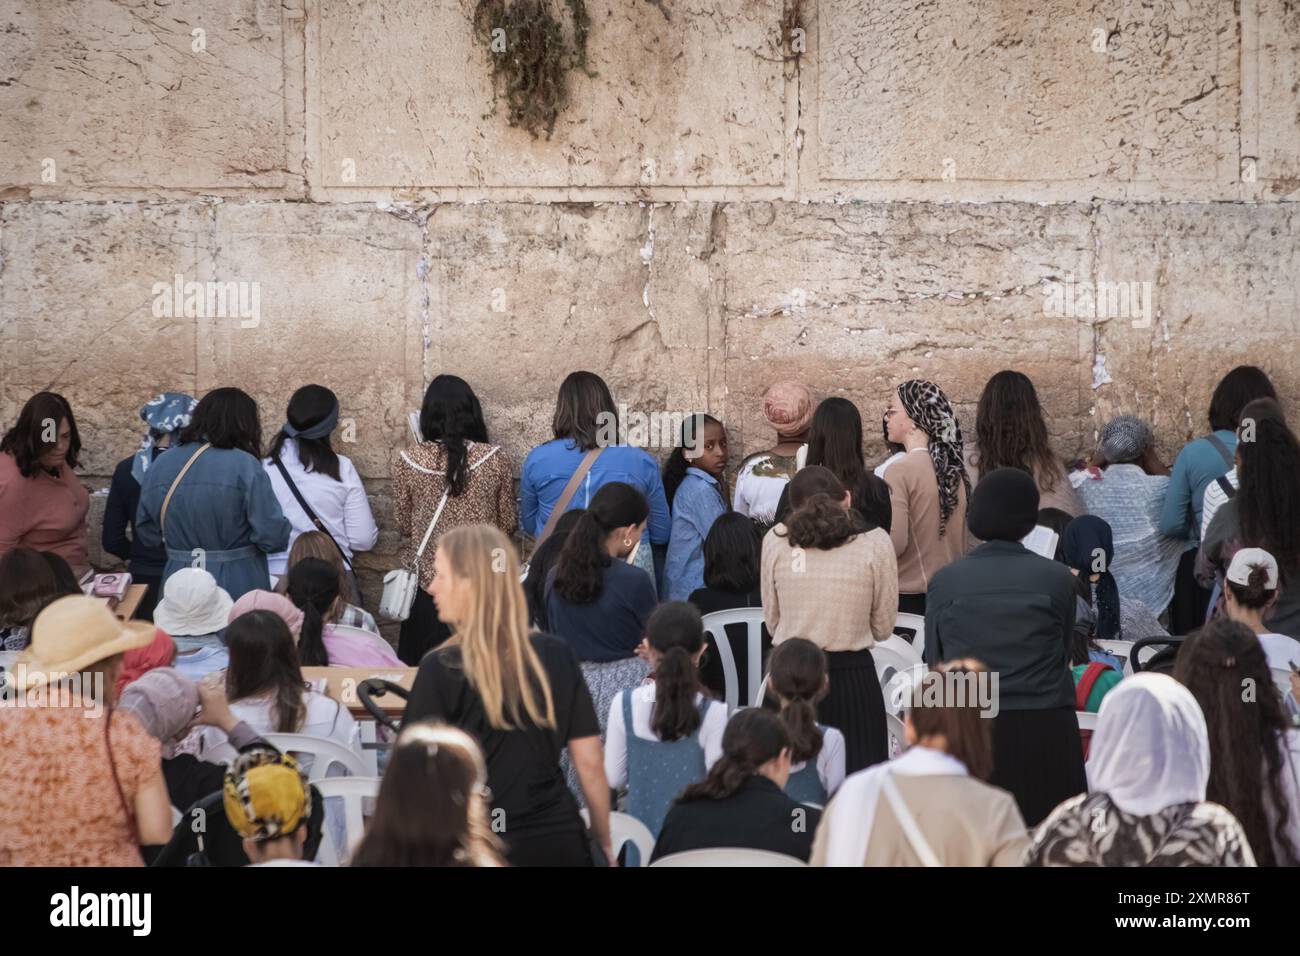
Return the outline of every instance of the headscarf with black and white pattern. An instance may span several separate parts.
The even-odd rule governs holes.
[[[897,386],[897,393],[909,418],[929,436],[929,452],[938,484],[941,511],[940,536],[945,533],[947,521],[956,508],[962,486],[970,495],[970,481],[963,464],[963,441],[960,428],[948,399],[941,389],[932,382],[914,379],[906,381]]]

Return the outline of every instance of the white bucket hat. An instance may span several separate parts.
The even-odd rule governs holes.
[[[162,600],[156,606],[153,617],[154,623],[171,636],[192,636],[212,634],[225,628],[234,602],[229,594],[218,586],[212,574],[200,568],[184,568],[172,574],[164,583]]]

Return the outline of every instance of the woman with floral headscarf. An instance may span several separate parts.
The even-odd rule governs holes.
[[[925,614],[925,595],[934,573],[964,555],[966,539],[966,506],[971,484],[963,463],[963,442],[960,428],[946,394],[934,383],[913,379],[896,386],[885,416],[887,440],[903,446],[904,456],[891,464],[884,477],[890,489],[892,516],[890,532],[898,562],[899,610],[905,613]]]
[[[138,618],[150,620],[160,594],[160,582],[166,562],[165,548],[147,546],[135,540],[134,525],[142,481],[153,460],[168,447],[172,435],[190,422],[196,399],[183,393],[165,392],[156,396],[140,409],[140,418],[147,424],[147,430],[135,452],[117,464],[112,480],[104,516],[101,542],[104,550],[128,562],[127,568],[134,582],[147,585],[148,589],[136,612]]]

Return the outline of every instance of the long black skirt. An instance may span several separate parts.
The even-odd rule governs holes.
[[[416,593],[409,616],[401,625],[397,655],[408,666],[418,666],[424,655],[440,645],[450,637],[450,628],[439,618],[435,602],[424,589],[420,588]]]
[[[989,782],[1010,792],[1015,798],[1026,823],[1031,829],[1044,819],[1064,800],[1086,791],[1087,787],[1080,733],[1073,707],[1044,710],[1002,710],[993,721],[993,746],[994,768]]]
[[[839,729],[845,739],[846,773],[852,773],[888,759],[888,736],[883,695],[870,649],[828,653],[829,691],[818,707],[818,719],[821,724]]]

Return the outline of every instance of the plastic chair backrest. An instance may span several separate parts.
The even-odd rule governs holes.
[[[1085,711],[1075,711],[1076,719],[1080,730],[1096,731],[1098,713]]]
[[[338,763],[352,776],[365,776],[366,772],[362,759],[350,748],[330,739],[310,735],[286,733],[266,733],[263,738],[284,753],[309,755],[313,758],[308,774],[310,783],[317,784],[325,779],[330,767]]]
[[[709,613],[703,616],[704,629],[712,636],[723,668],[725,701],[729,715],[742,706],[742,701],[754,701],[757,697],[761,680],[762,664],[762,630],[764,615],[762,608],[740,608]],[[746,625],[747,673],[748,688],[741,689],[735,660],[725,628],[733,623]]]
[[[326,778],[314,782],[322,798],[340,797],[343,801],[346,830],[346,845],[343,861],[349,858],[364,834],[364,802],[366,798],[377,798],[381,781],[379,777],[350,776]],[[317,858],[328,865],[339,865],[336,849],[328,833],[323,836],[321,851]],[[335,858],[333,864],[326,862],[327,855]]]
[[[744,848],[717,848],[687,851],[666,856],[652,863],[651,867],[806,867],[807,863],[794,857],[769,851]]]
[[[895,627],[895,635],[908,642],[918,655],[924,656],[924,616],[910,613],[898,612]],[[911,631],[914,633],[909,637],[899,631]]]
[[[1131,660],[1134,642],[1129,640],[1104,640],[1098,639],[1096,643],[1100,649],[1119,658],[1123,661],[1123,672],[1125,676],[1130,676],[1134,673],[1132,659]],[[1156,650],[1151,650],[1153,656]]]

